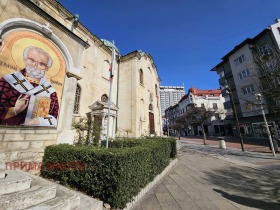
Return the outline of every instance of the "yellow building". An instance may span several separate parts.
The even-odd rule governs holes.
[[[0,74],[1,99],[0,108],[0,162],[7,160],[36,160],[42,157],[44,147],[53,144],[74,142],[74,136],[72,121],[81,117],[87,117],[101,126],[102,138],[107,135],[108,109],[108,102],[110,85],[109,70],[111,64],[112,50],[116,49],[114,71],[114,78],[112,83],[109,137],[138,137],[150,135],[161,135],[161,120],[159,97],[159,78],[156,67],[151,56],[147,53],[140,51],[135,51],[125,55],[121,55],[116,46],[112,43],[96,36],[78,21],[78,16],[73,15],[58,2],[51,0],[3,0],[0,4],[0,65],[1,69]]]

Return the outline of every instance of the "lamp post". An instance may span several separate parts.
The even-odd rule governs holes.
[[[273,143],[272,140],[270,131],[268,125],[265,114],[264,109],[262,104],[262,100],[261,96],[263,96],[259,93],[257,94],[255,94],[256,99],[260,102],[260,106],[264,120],[266,128],[267,131],[270,144],[273,155],[276,156]]]
[[[243,138],[241,133],[240,130],[239,120],[238,119],[235,105],[233,100],[232,93],[232,92],[229,86],[226,83],[225,87],[226,89],[226,93],[229,95],[231,104],[232,105],[233,113],[235,118],[237,130],[241,145],[241,148],[244,153],[244,151]]]

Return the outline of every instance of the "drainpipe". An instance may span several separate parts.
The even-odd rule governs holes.
[[[118,54],[118,67],[117,72],[118,70],[117,81],[117,94],[116,101],[116,105],[118,108],[118,104],[119,98],[118,98],[119,96],[119,80],[120,74],[119,76],[120,70],[120,65],[121,61],[120,60],[121,56],[122,55]],[[117,131],[118,121],[118,109],[116,112],[116,117],[117,115],[116,119],[115,128],[115,132]]]

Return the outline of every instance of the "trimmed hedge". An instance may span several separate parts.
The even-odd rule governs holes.
[[[57,180],[64,184],[83,192],[93,197],[98,198],[104,202],[110,204],[112,208],[124,208],[128,202],[139,193],[142,188],[152,181],[155,176],[162,172],[169,163],[171,158],[176,158],[176,139],[130,139],[128,140],[119,140],[109,143],[110,148],[101,148],[69,145],[65,144],[57,145],[53,145],[46,147],[43,159],[43,165],[41,171],[41,175],[46,178]]]

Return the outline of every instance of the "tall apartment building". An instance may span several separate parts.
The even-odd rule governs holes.
[[[172,106],[178,103],[185,94],[184,86],[160,86],[160,97],[161,109],[161,113],[162,117],[164,116],[165,112],[165,110],[171,106]]]
[[[263,134],[264,120],[260,108],[252,103],[253,101],[256,105],[258,102],[256,99],[255,94],[261,93],[261,81],[256,76],[254,70],[256,67],[253,60],[255,54],[256,55],[260,56],[267,65],[271,65],[272,59],[267,59],[271,54],[273,49],[280,49],[280,21],[278,18],[274,24],[270,25],[253,38],[248,38],[236,46],[221,59],[223,60],[210,71],[216,71],[220,76],[219,82],[223,89],[222,93],[225,98],[224,108],[228,110],[228,114],[232,112],[232,104],[236,107],[237,114],[240,125],[240,131],[244,136],[251,137],[264,138]],[[264,106],[266,115],[269,125],[280,133],[280,120],[279,115],[275,114],[268,106]],[[226,119],[229,124],[233,125],[233,132],[237,134],[234,117],[230,114]],[[226,83],[229,88],[232,95],[232,102],[230,99],[225,88]],[[266,98],[263,95],[263,102],[267,102]]]

